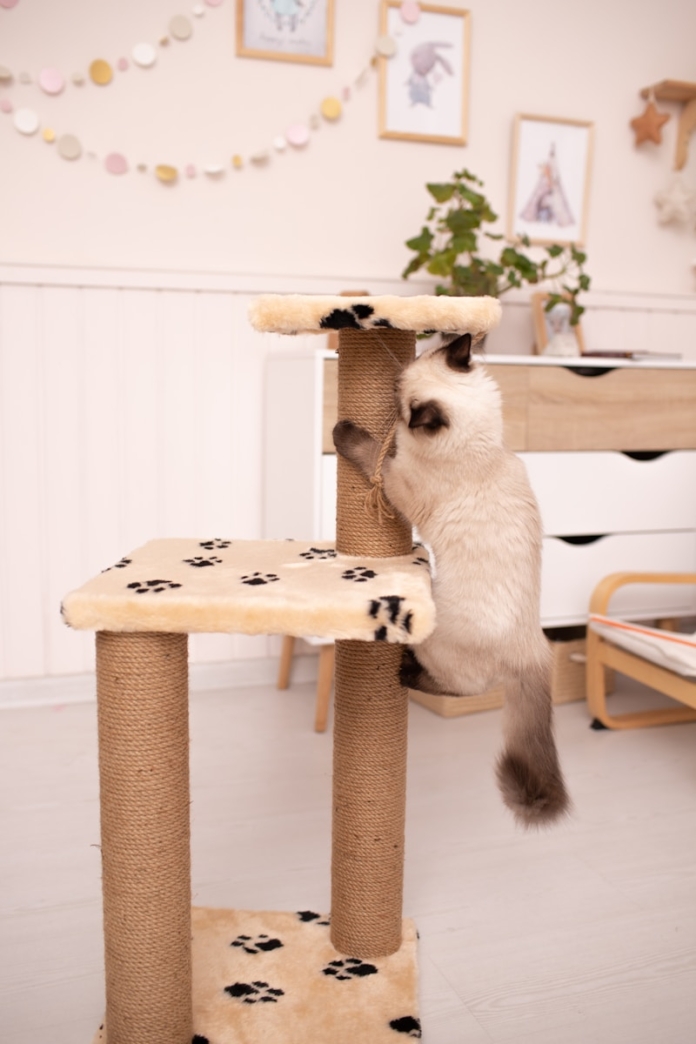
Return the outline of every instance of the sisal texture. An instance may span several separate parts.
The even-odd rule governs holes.
[[[340,641],[336,642],[333,801],[331,941],[339,952],[360,958],[377,958],[395,953],[401,946],[408,697],[398,678],[402,649],[382,642]],[[415,333],[390,330],[356,331],[348,329],[340,331],[339,356],[338,417],[352,420],[382,442],[388,435],[395,416],[395,383],[400,372],[415,356]],[[371,511],[366,501],[372,486],[353,465],[338,456],[337,545],[339,552],[376,557],[408,554],[412,547],[412,527],[395,512],[393,518]]]
[[[187,635],[159,633],[120,633],[97,632],[97,677],[107,1022],[109,1044],[190,1044],[192,1035],[191,921]]]
[[[350,419],[364,428],[381,443],[389,434],[392,428],[396,409],[394,386],[400,372],[415,356],[415,336],[414,332],[383,329],[368,331],[344,329],[339,334],[338,420]],[[411,526],[400,516],[379,518],[365,503],[373,487],[356,467],[338,455],[337,529],[336,545],[338,551],[346,554],[385,557],[410,553],[412,546]]]

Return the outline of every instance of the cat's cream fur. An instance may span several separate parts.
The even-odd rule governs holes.
[[[504,682],[506,695],[504,725],[505,743],[496,771],[504,800],[521,823],[528,826],[549,822],[567,811],[569,804],[553,737],[550,686],[550,649],[539,623],[541,532],[539,511],[522,462],[504,446],[500,391],[483,366],[470,361],[471,338],[467,335],[450,345],[424,353],[402,372],[397,387],[398,420],[394,452],[383,464],[384,493],[433,551],[435,562],[433,592],[437,613],[436,631],[406,657],[401,679],[412,688],[467,697]],[[372,477],[381,445],[350,421],[341,421],[333,431],[337,450]]]

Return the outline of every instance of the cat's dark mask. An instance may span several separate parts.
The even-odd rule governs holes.
[[[447,365],[452,369],[458,372],[469,372],[471,365],[471,351],[472,339],[471,334],[467,333],[462,335],[442,348],[445,353]]]
[[[434,433],[445,427],[449,427],[449,421],[441,405],[434,400],[430,400],[423,403],[411,405],[410,410],[409,429],[422,428],[430,433]]]

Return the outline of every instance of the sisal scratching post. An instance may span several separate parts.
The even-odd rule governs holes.
[[[401,945],[408,696],[397,677],[402,653],[400,646],[379,642],[340,641],[336,642],[331,941],[338,951],[363,958],[385,956],[396,952]],[[390,330],[359,331],[347,329],[340,332],[338,419],[350,418],[382,442],[394,418],[394,384],[399,371],[415,356],[415,332]],[[379,521],[364,505],[370,485],[355,467],[338,456],[337,551],[348,554],[381,557],[409,554],[412,546],[411,526],[399,517]]]
[[[187,638],[186,634],[150,633],[114,633],[103,631],[97,633],[97,675],[103,886],[108,1044],[190,1044],[192,1039],[191,912],[189,808]]]

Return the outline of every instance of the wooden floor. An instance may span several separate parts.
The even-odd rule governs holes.
[[[500,803],[491,770],[500,739],[500,711],[446,721],[415,705],[411,715],[405,911],[420,928],[421,1006],[424,1044],[692,1044],[696,1039],[696,725],[617,733],[590,731],[584,703],[557,708],[557,737],[576,810],[567,824],[539,835],[517,831]],[[95,706],[85,705],[0,711],[0,798],[2,802],[0,868],[0,1040],[13,1044],[88,1044],[103,1010]],[[282,693],[261,687],[192,697],[193,858],[195,903],[251,908],[328,910],[331,736],[313,733],[313,686],[303,684]]]

